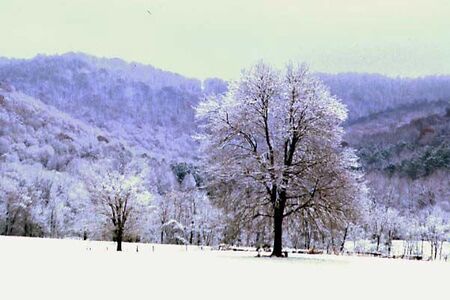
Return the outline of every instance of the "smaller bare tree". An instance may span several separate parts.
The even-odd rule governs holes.
[[[143,187],[141,178],[137,176],[127,176],[115,171],[106,171],[96,184],[90,184],[88,188],[90,192],[93,204],[98,214],[103,215],[111,226],[112,224],[113,238],[117,244],[117,251],[122,251],[122,243],[127,232],[131,226],[137,219],[139,215],[145,208],[150,196]]]

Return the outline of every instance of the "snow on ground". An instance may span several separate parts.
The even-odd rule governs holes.
[[[80,299],[259,299],[409,299],[427,299],[436,295],[443,299],[450,293],[450,262],[427,262],[360,257],[292,254],[288,259],[256,258],[254,252],[213,251],[209,248],[190,247],[169,245],[125,244],[123,253],[114,252],[115,243],[72,240],[58,240],[0,236],[0,299]]]

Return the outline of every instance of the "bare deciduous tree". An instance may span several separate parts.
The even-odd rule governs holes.
[[[99,214],[105,217],[113,229],[113,238],[117,244],[117,251],[122,251],[122,243],[125,235],[130,227],[130,223],[133,223],[146,207],[149,200],[150,194],[141,186],[142,180],[139,176],[129,176],[123,175],[116,171],[106,171],[96,183],[92,183],[88,186],[94,207]]]

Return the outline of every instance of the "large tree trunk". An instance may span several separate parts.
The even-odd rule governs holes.
[[[273,251],[271,255],[272,256],[278,257],[282,257],[282,224],[283,220],[282,216],[276,215],[274,217],[274,242]]]
[[[117,249],[115,250],[119,251],[122,251],[123,232],[123,229],[120,228],[116,230],[116,235]]]
[[[122,251],[122,239],[121,237],[119,238],[118,236],[117,243],[117,249],[115,250],[119,251]]]
[[[283,257],[282,248],[283,224],[284,204],[285,203],[279,203],[279,205],[274,207],[274,219],[273,217],[274,225],[274,240],[273,251],[271,255],[272,256],[279,257]]]

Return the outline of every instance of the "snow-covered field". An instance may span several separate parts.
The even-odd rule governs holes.
[[[208,248],[162,245],[138,244],[125,244],[123,253],[114,252],[114,243],[71,240],[55,240],[0,236],[0,299],[132,299],[333,299],[429,299],[438,295],[441,300],[450,294],[450,262],[428,262],[356,257],[319,255],[315,256],[295,254],[286,259],[256,258],[254,252],[213,251]]]

